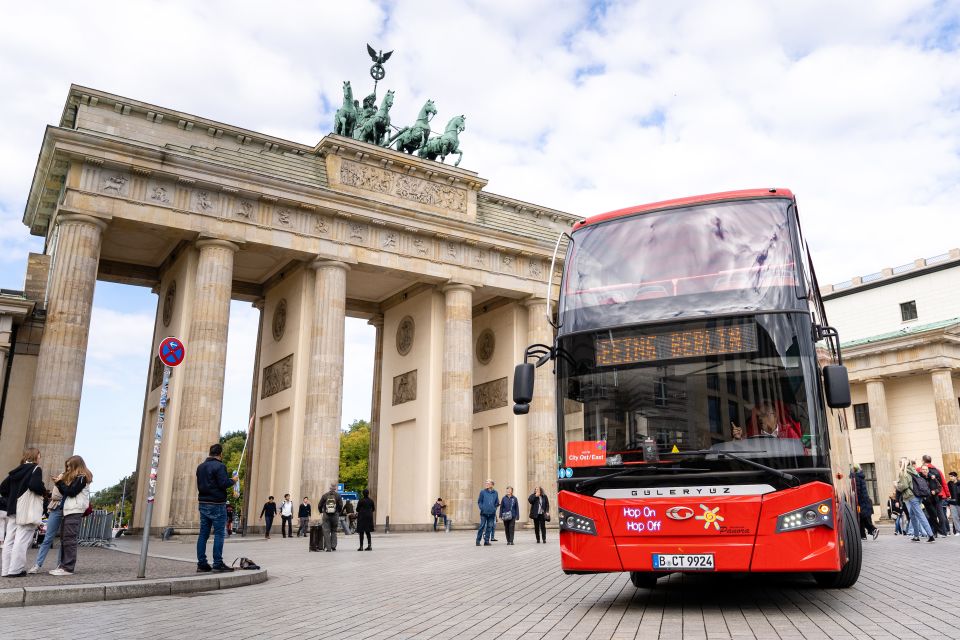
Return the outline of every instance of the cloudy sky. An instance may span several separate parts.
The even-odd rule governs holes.
[[[488,179],[490,191],[584,215],[667,198],[741,188],[779,186],[794,189],[822,282],[836,282],[960,247],[956,211],[960,138],[960,3],[901,0],[838,1],[594,2],[445,0],[441,2],[193,2],[127,0],[110,3],[4,3],[0,15],[0,201],[0,287],[21,289],[27,252],[43,248],[20,222],[45,124],[57,123],[71,82],[312,145],[329,131],[344,79],[366,94],[370,84],[365,44],[394,51],[381,89],[395,89],[394,124],[411,123],[426,98],[435,99],[441,123],[460,113],[467,115],[463,166]],[[156,298],[144,289],[98,283],[77,444],[105,486],[134,468]],[[223,430],[246,428],[257,316],[248,304],[232,304]],[[344,422],[368,417],[372,358],[371,329],[359,321],[348,321]]]

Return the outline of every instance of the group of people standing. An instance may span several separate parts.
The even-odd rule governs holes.
[[[519,501],[514,495],[513,487],[507,486],[502,500],[494,488],[495,482],[491,479],[487,479],[477,501],[480,515],[476,538],[476,546],[481,546],[481,538],[485,547],[496,541],[495,532],[497,517],[502,521],[507,544],[513,546],[516,522],[519,518]],[[544,493],[542,487],[536,487],[528,498],[529,508],[529,519],[533,525],[537,543],[546,543],[546,522],[550,520],[550,510],[549,499]],[[436,516],[433,527],[436,528]],[[443,502],[438,498],[438,504]]]
[[[930,455],[923,455],[921,465],[917,466],[916,462],[907,458],[900,458],[897,483],[887,502],[888,515],[895,521],[895,535],[910,535],[913,542],[924,538],[929,542],[934,542],[937,537],[948,538],[952,526],[954,536],[960,535],[960,482],[956,471],[950,471],[948,481],[940,470],[934,466]]]
[[[370,534],[373,530],[373,513],[376,507],[367,490],[363,490],[363,497],[355,504],[349,500],[343,500],[335,484],[331,484],[328,491],[319,500],[318,507],[323,535],[323,547],[325,551],[335,551],[337,546],[337,530],[341,529],[346,536],[356,533],[360,536],[360,550],[363,550],[363,536],[367,538],[367,550],[371,550]],[[281,518],[281,532],[283,538],[293,538],[292,522],[293,516],[293,505],[289,494],[285,494],[283,502],[277,504],[273,496],[269,496],[260,513],[260,517],[265,523],[265,538],[269,539],[274,519],[279,514]],[[314,510],[309,498],[305,495],[297,510],[299,525],[296,537],[309,536],[309,524]]]
[[[48,573],[57,576],[71,576],[76,569],[81,519],[90,511],[90,486],[93,476],[81,456],[67,457],[62,474],[49,476],[54,488],[48,491],[44,482],[40,451],[36,448],[28,448],[23,451],[20,464],[8,473],[0,485],[0,576],[11,578],[17,578],[40,572],[50,549],[58,533],[62,537],[57,567]],[[27,570],[27,552],[45,513],[47,517],[46,533],[33,566]]]

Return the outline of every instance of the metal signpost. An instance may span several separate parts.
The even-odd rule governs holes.
[[[149,479],[138,573],[137,578],[144,578],[149,541],[149,536],[155,497],[164,423],[165,410],[168,398],[168,387],[172,368],[182,364],[185,356],[185,348],[182,341],[173,337],[167,337],[160,343],[158,354],[164,366],[159,405]]]

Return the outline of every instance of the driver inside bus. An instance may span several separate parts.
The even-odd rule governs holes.
[[[793,420],[785,405],[780,401],[761,401],[753,410],[751,417],[747,424],[747,437],[771,437],[797,439],[802,438],[802,430],[800,424]],[[731,422],[733,440],[740,440],[744,438],[744,430],[733,422]]]

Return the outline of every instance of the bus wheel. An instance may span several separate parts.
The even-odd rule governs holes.
[[[856,517],[848,504],[843,501],[842,506],[843,512],[842,535],[848,559],[847,563],[837,572],[822,572],[814,573],[814,577],[820,586],[826,588],[848,588],[857,582],[861,570],[862,558],[861,540],[858,532]]]
[[[635,587],[639,589],[652,589],[656,586],[659,576],[653,572],[630,572],[630,580]]]

